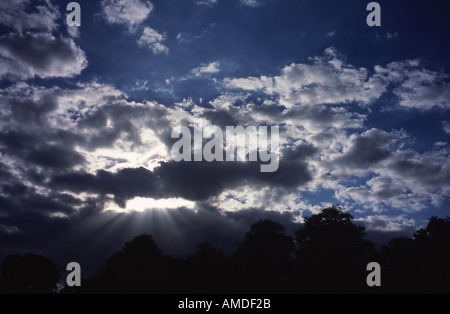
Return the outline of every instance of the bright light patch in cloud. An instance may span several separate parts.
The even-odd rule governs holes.
[[[123,212],[125,213],[134,211],[138,212],[142,212],[149,209],[159,209],[161,210],[182,208],[182,207],[193,210],[195,207],[195,203],[191,201],[186,200],[179,198],[159,199],[136,197],[131,199],[126,202],[126,207],[122,208],[118,207],[115,203],[110,203],[106,206],[104,211]]]

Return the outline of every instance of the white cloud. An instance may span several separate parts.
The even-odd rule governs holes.
[[[144,0],[102,0],[101,4],[103,16],[108,23],[125,25],[130,33],[137,33],[141,28],[142,23],[146,20],[149,15],[154,8],[154,6],[150,1]],[[166,40],[166,35],[161,33],[154,29],[149,27],[145,27],[137,41],[138,46],[141,47],[150,49],[155,54],[167,54],[170,50],[162,43]]]
[[[334,48],[327,48],[323,56],[311,58],[309,63],[292,64],[283,68],[280,76],[270,77],[263,76],[259,77],[225,79],[224,83],[226,87],[248,90],[262,90],[268,94],[272,95],[276,95],[280,97],[280,104],[289,108],[296,106],[313,106],[319,104],[334,104],[354,102],[366,105],[370,103],[379,97],[386,91],[386,84],[381,78],[373,76],[369,76],[367,68],[356,68],[347,64]]]
[[[309,58],[308,63],[294,63],[283,68],[279,76],[269,77],[226,78],[223,82],[227,88],[255,91],[259,90],[279,98],[279,103],[288,108],[303,106],[312,106],[326,104],[330,105],[355,102],[363,106],[369,105],[380,97],[390,86],[394,86],[393,92],[397,95],[399,106],[410,108],[418,108],[422,110],[428,110],[434,107],[450,108],[450,84],[445,82],[447,75],[420,67],[420,62],[416,60],[393,62],[384,67],[375,65],[373,73],[365,68],[358,68],[346,63],[344,57],[333,48],[327,48],[322,56]]]
[[[259,188],[246,185],[235,189],[228,189],[224,191],[213,200],[213,205],[223,212],[235,212],[243,210],[256,209],[263,209],[282,213],[287,212],[291,213],[295,218],[300,219],[302,212],[307,210],[320,212],[320,205],[314,206],[301,199],[300,194],[296,192],[292,193],[287,193],[281,189],[267,187]]]
[[[400,88],[395,91],[400,100],[399,105],[410,108],[417,108],[423,110],[428,110],[437,107],[448,109],[450,109],[450,84],[443,82],[427,86],[428,82],[422,81],[416,81],[412,82],[408,82],[409,84],[404,83]]]
[[[111,24],[122,24],[128,27],[129,31],[134,32],[137,26],[143,22],[148,16],[154,7],[150,1],[144,0],[101,0],[101,6],[103,15],[107,22]]]
[[[208,64],[201,64],[199,67],[195,68],[191,71],[193,75],[197,77],[207,74],[214,74],[219,72],[220,70],[220,62],[216,61],[217,62],[212,62]]]
[[[443,73],[429,70],[420,66],[420,60],[410,60],[406,61],[392,62],[385,67],[377,66],[375,68],[376,76],[383,78],[388,83],[392,83],[395,85],[394,92],[397,96],[399,100],[399,105],[408,108],[416,108],[422,110],[428,110],[437,107],[448,109],[450,106],[450,85],[444,81],[448,77]]]
[[[166,36],[151,28],[147,27],[145,27],[143,32],[141,36],[137,42],[140,47],[144,47],[150,49],[155,54],[167,54],[170,50],[161,42],[165,41]]]
[[[74,26],[67,26],[67,31],[70,37],[74,38],[78,38],[80,35],[80,27]]]

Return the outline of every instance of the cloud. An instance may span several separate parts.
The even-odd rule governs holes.
[[[102,15],[109,24],[117,24],[126,26],[130,34],[134,34],[138,32],[149,15],[154,8],[154,6],[150,1],[144,0],[102,0],[101,4],[102,10]],[[155,54],[167,54],[170,50],[162,43],[166,40],[166,35],[161,33],[154,29],[149,27],[145,27],[137,40],[138,47],[150,49]]]
[[[428,85],[429,82],[418,79],[411,79],[411,82],[406,82],[395,92],[400,99],[400,105],[409,108],[417,108],[423,110],[428,110],[434,107],[450,109],[450,84],[442,82],[435,85]]]
[[[360,168],[363,172],[359,175],[364,183],[358,186],[345,185],[336,190],[336,197],[341,200],[354,201],[368,208],[372,207],[377,211],[384,211],[389,206],[403,210],[407,212],[412,212],[424,209],[430,204],[437,206],[441,206],[450,195],[450,151],[445,147],[439,147],[431,151],[420,153],[413,150],[404,148],[398,143],[405,135],[396,135],[391,133],[390,138],[384,143],[390,142],[389,152],[386,145],[378,157],[366,164],[367,160],[363,160],[366,167]],[[348,163],[357,169],[359,164],[352,160],[360,161],[356,155],[350,160],[348,154],[344,154],[345,157],[339,157],[335,159],[341,168],[341,162],[346,159]],[[354,170],[340,175],[341,179],[351,174],[358,175]],[[375,145],[368,150],[380,150],[380,146]],[[364,181],[362,177],[370,175],[370,179]],[[356,151],[353,147],[350,151]],[[337,174],[342,170],[337,170]]]
[[[450,134],[450,122],[446,121],[442,121],[442,127],[444,132],[448,134]]]
[[[145,27],[142,34],[137,42],[140,47],[144,47],[150,49],[155,54],[167,54],[169,51],[169,49],[161,43],[165,40],[166,36],[151,28],[147,27]]]
[[[220,63],[219,61],[215,61],[208,64],[202,64],[198,67],[193,69],[191,72],[194,76],[199,77],[203,75],[214,74],[219,72],[220,70]]]
[[[219,1],[217,0],[201,0],[196,2],[198,3],[196,4],[201,5],[212,6],[216,4]]]
[[[1,2],[0,22],[11,30],[0,37],[0,77],[12,80],[34,78],[73,77],[79,74],[87,65],[86,54],[75,43],[72,38],[66,38],[60,34],[54,34],[58,27],[57,21],[60,17],[58,10],[48,1],[38,1],[38,5],[32,10],[31,2],[26,0],[12,1]]]
[[[0,234],[4,234],[8,235],[15,234],[19,234],[23,232],[18,228],[19,227],[8,225],[0,225]]]
[[[344,148],[344,154],[335,160],[342,167],[356,168],[368,170],[373,165],[391,156],[391,152],[390,145],[395,137],[394,135],[378,129],[371,129],[360,135],[354,134],[350,136],[349,141],[346,148]]]
[[[108,23],[113,24],[121,24],[127,26],[130,32],[134,32],[137,26],[146,20],[148,16],[154,7],[150,1],[144,0],[102,0],[100,4],[101,6],[103,16]]]
[[[412,189],[410,185],[405,181],[388,176],[379,175],[367,181],[363,185],[357,186],[342,187],[341,189],[336,191],[336,196],[339,201],[350,204],[356,204],[357,207],[362,206],[362,208],[375,212],[384,212],[390,208],[397,208],[409,213],[419,211],[427,207],[427,204],[430,200],[430,194],[421,190],[420,188]]]
[[[259,0],[239,0],[241,4],[251,7],[258,7],[264,5],[262,4],[264,3]]]
[[[450,186],[450,165],[449,156],[450,152],[445,148],[427,152],[421,154],[411,150],[398,151],[389,161],[389,169],[386,171],[405,179],[409,179],[415,182],[420,181],[420,184],[436,188],[440,187],[442,188]]]
[[[58,38],[50,34],[36,33],[28,33],[24,36],[16,35],[7,35],[0,38],[0,65],[1,63],[0,77],[26,79],[36,77],[46,78],[57,77],[73,77],[79,74],[87,65],[86,55],[74,42],[72,38]]]
[[[255,8],[258,7],[262,6],[264,3],[260,0],[239,0],[239,1],[242,5]],[[218,0],[200,0],[196,2],[199,5],[212,6],[218,3]]]
[[[374,76],[369,76],[368,70],[364,68],[356,68],[350,65],[346,64],[342,56],[333,48],[327,48],[323,56],[319,57],[310,58],[310,63],[291,64],[283,68],[280,76],[270,77],[262,76],[256,77],[224,79],[224,85],[228,88],[232,88],[253,91],[261,90],[267,94],[280,96],[279,103],[288,108],[296,106],[311,106],[323,104],[330,104],[349,103],[353,102],[365,105],[369,104],[381,96],[386,90],[386,84],[380,77]]]
[[[375,66],[376,76],[379,76],[396,87],[392,90],[398,98],[398,104],[403,107],[408,108],[416,108],[422,110],[429,110],[436,107],[447,109],[450,108],[450,85],[445,82],[447,75],[441,72],[433,71],[421,67],[419,60],[404,61],[392,62],[385,67],[379,66]]]
[[[75,165],[82,163],[83,159],[80,154],[65,146],[66,145],[49,144],[43,141],[36,135],[18,131],[8,131],[0,134],[0,148],[1,148],[7,151],[7,155],[11,158],[21,159],[26,163],[36,166],[56,168],[69,169]]]
[[[392,232],[411,233],[416,230],[415,224],[415,220],[411,218],[407,218],[403,215],[397,216],[375,215],[370,215],[363,218],[358,218],[354,220],[359,223],[360,223],[367,228],[368,231],[379,231]]]
[[[152,171],[142,168],[129,168],[120,170],[115,173],[99,170],[95,175],[84,173],[69,173],[55,176],[51,182],[52,188],[72,191],[114,195],[117,203],[124,207],[126,201],[135,197],[150,197],[155,199],[178,198],[195,201],[204,201],[219,194],[227,188],[233,188],[249,184],[253,186],[269,186],[287,189],[296,188],[312,179],[305,163],[300,160],[284,160],[277,172],[260,175],[259,170],[259,164],[252,163],[224,162],[163,162]]]
[[[28,0],[3,0],[0,4],[0,24],[12,29],[17,33],[22,36],[25,31],[30,31],[50,33],[57,29],[57,20],[60,16],[59,10],[48,1],[42,0],[36,0],[32,1]],[[33,4],[33,10],[30,10],[32,6]]]
[[[223,82],[225,87],[231,89],[238,89],[250,91],[262,91],[267,94],[279,97],[279,103],[288,108],[303,106],[312,106],[326,104],[331,105],[343,103],[356,103],[363,106],[369,105],[378,99],[392,86],[394,94],[398,97],[398,105],[408,108],[418,108],[422,110],[427,110],[437,107],[446,109],[450,107],[450,85],[444,81],[448,77],[443,73],[429,70],[421,67],[418,60],[399,61],[390,63],[385,67],[377,65],[372,72],[365,68],[357,68],[346,63],[344,57],[335,49],[331,47],[326,49],[323,56],[309,58],[309,63],[294,63],[283,68],[279,76],[269,77],[226,78]]]

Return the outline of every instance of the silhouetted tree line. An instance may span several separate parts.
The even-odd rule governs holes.
[[[354,223],[351,215],[334,206],[324,209],[319,213],[305,219],[304,225],[292,238],[281,224],[268,220],[261,220],[252,225],[242,242],[238,243],[236,252],[229,256],[209,242],[200,243],[195,253],[184,258],[176,258],[163,255],[151,235],[143,234],[126,243],[121,250],[108,258],[97,274],[83,280],[81,287],[64,287],[62,293],[373,293],[428,293],[433,292],[450,293],[450,218],[443,219],[432,217],[425,229],[418,230],[412,238],[394,238],[378,252],[372,242],[365,240],[365,228]],[[55,293],[59,275],[54,264],[43,256],[28,254],[24,256],[9,255],[1,265],[0,291],[4,293]],[[381,265],[381,287],[367,287],[367,263],[376,261]]]

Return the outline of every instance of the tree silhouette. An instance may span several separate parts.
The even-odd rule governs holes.
[[[400,238],[392,239],[387,246],[383,247],[381,253],[382,262],[385,267],[386,271],[385,289],[390,292],[412,292],[416,293],[423,292],[450,292],[450,272],[449,268],[450,262],[450,218],[443,218],[431,217],[425,229],[422,228],[415,233],[413,239],[407,238]]]
[[[162,291],[164,284],[164,272],[165,268],[162,253],[154,241],[151,235],[143,234],[134,238],[125,244],[120,251],[108,258],[106,262],[102,267],[99,276],[90,279],[88,283],[86,292],[130,293],[145,293]]]
[[[37,255],[30,253],[28,253],[23,256],[15,254],[15,255],[8,255],[1,265],[0,292],[5,293],[22,293],[26,294],[33,293],[55,293],[57,288],[57,283],[60,277],[56,265],[48,258],[41,255]]]
[[[234,258],[236,265],[238,277],[237,279],[243,292],[264,293],[279,293],[283,291],[284,284],[288,275],[290,274],[295,246],[292,237],[286,234],[284,226],[271,220],[260,220],[251,226],[250,230],[245,236],[244,240],[239,244],[236,252]]]
[[[203,242],[198,245],[194,254],[186,258],[185,263],[185,273],[181,276],[190,284],[184,287],[184,292],[197,293],[223,293],[233,291],[231,285],[232,285],[230,263],[229,259],[222,250],[213,246],[211,242]]]
[[[416,244],[413,238],[400,237],[400,238],[391,239],[388,245],[383,247],[380,254],[381,263],[383,271],[383,290],[390,292],[407,292],[416,289],[416,281],[424,281],[417,278],[424,276],[423,275],[423,270],[419,268],[417,263],[418,259],[418,253],[416,250]]]
[[[344,212],[341,207],[332,206],[324,209],[319,213],[305,219],[304,227],[296,232],[296,242],[298,247],[296,259],[296,268],[293,285],[294,290],[305,292],[336,292],[361,291],[365,284],[365,269],[367,264],[372,261],[376,252],[372,242],[364,240],[365,232],[364,227],[354,224],[352,215]]]

